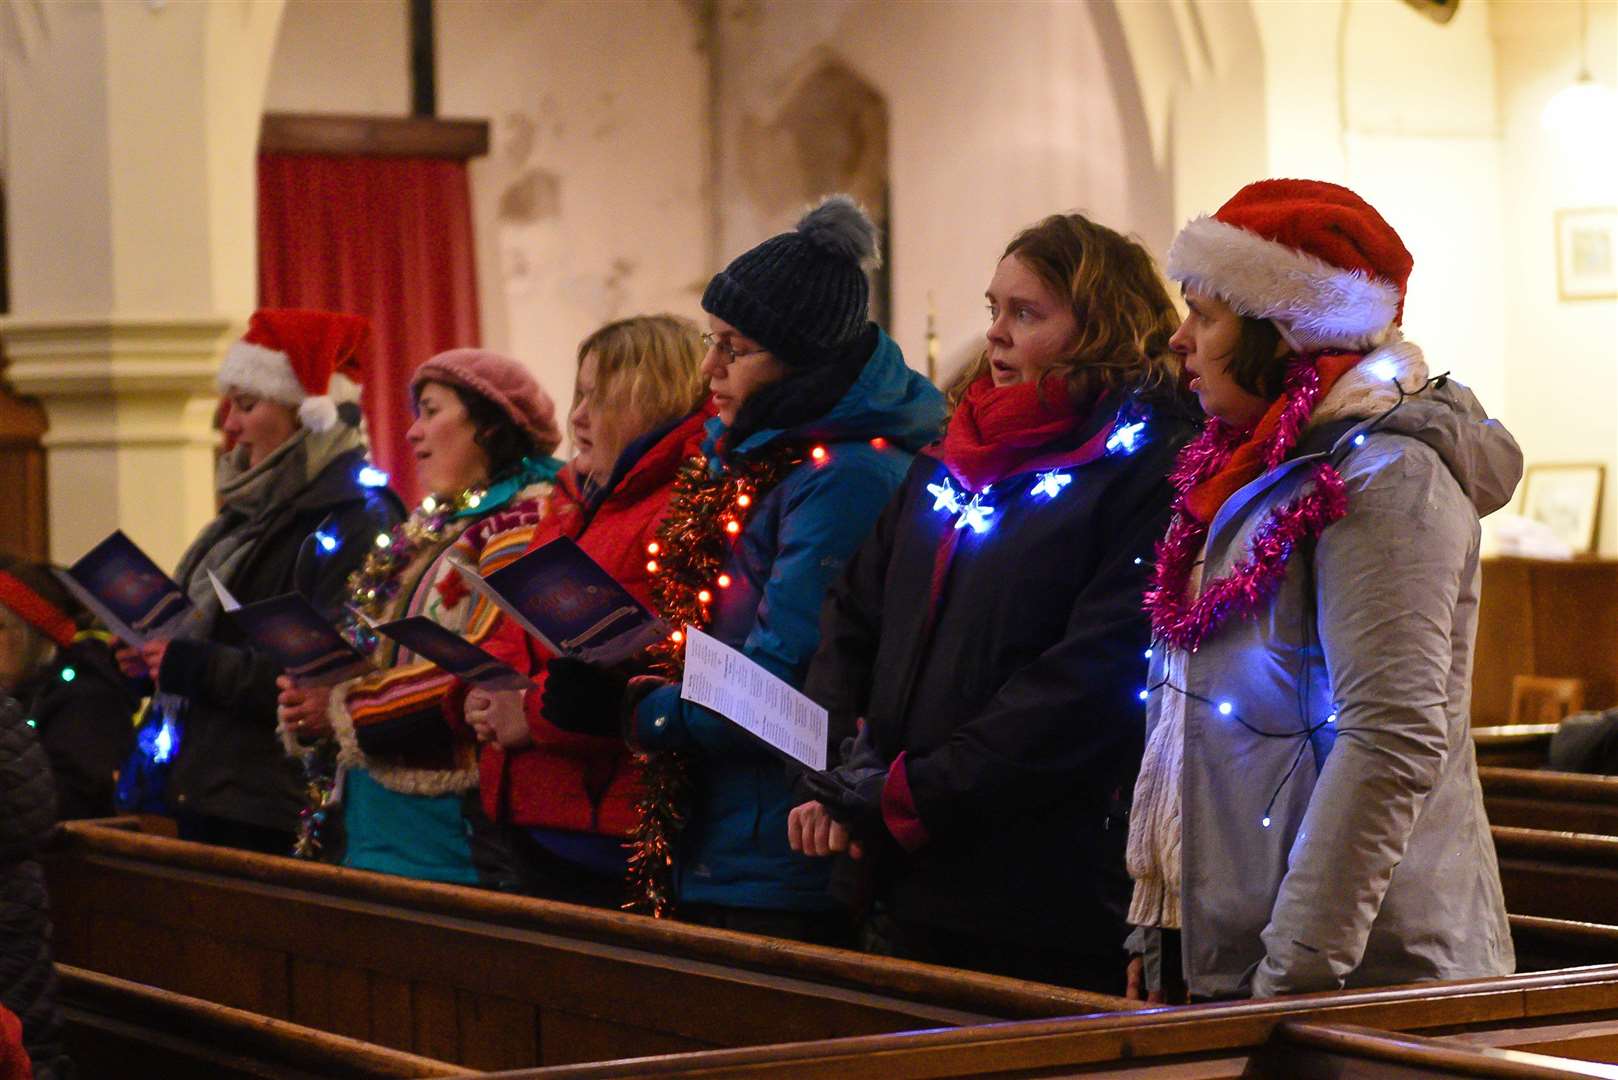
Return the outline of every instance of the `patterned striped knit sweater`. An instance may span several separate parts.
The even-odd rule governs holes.
[[[478,786],[477,748],[464,726],[449,724],[443,705],[458,685],[455,677],[385,637],[371,657],[376,671],[335,687],[327,711],[339,744],[339,761],[346,766],[365,768],[382,786],[404,794],[435,795],[466,792]],[[554,485],[547,481],[526,487],[501,508],[470,523],[459,533],[422,552],[402,572],[401,588],[382,621],[421,615],[481,646],[498,624],[499,610],[468,588],[450,563],[451,557],[477,567],[484,576],[506,565],[524,553],[538,523],[549,513]]]

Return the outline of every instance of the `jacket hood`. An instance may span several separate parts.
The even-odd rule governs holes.
[[[879,329],[876,347],[854,382],[834,406],[822,416],[792,429],[766,429],[755,432],[734,449],[736,453],[746,453],[780,437],[827,442],[862,441],[880,437],[901,449],[913,453],[939,438],[948,412],[943,394],[919,373],[908,367],[896,342]],[[709,431],[716,431],[711,420]]]
[[[1337,440],[1337,449],[1362,433],[1386,431],[1414,438],[1430,446],[1443,461],[1481,518],[1509,504],[1523,471],[1523,455],[1514,438],[1502,424],[1489,417],[1470,389],[1446,374],[1429,382],[1429,374],[1420,349],[1411,342],[1398,341],[1372,351],[1333,387],[1310,418],[1311,427],[1339,420],[1359,420]]]

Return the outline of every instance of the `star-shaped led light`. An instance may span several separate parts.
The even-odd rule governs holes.
[[[936,511],[943,510],[953,515],[960,513],[962,507],[959,494],[946,478],[941,483],[929,484],[926,489],[936,497],[932,509]]]
[[[1057,470],[1050,470],[1040,474],[1037,482],[1032,489],[1032,493],[1043,495],[1049,499],[1054,499],[1072,480],[1071,475]]]

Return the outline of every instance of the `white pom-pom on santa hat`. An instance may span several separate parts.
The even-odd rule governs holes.
[[[297,309],[262,309],[253,314],[247,333],[228,348],[216,380],[221,391],[245,392],[295,408],[302,426],[316,433],[331,429],[339,420],[338,404],[358,400],[363,372],[361,350],[369,333],[369,321],[357,315]]]

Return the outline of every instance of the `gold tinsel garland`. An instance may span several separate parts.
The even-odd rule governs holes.
[[[791,470],[806,459],[824,461],[827,451],[818,446],[806,454],[800,445],[770,447],[757,456],[732,459],[717,476],[710,475],[706,456],[689,458],[676,475],[667,513],[647,551],[653,606],[673,632],[650,649],[656,674],[675,681],[683,674],[685,626],[708,627],[716,594],[733,583],[722,570],[757,503]],[[643,778],[627,868],[631,895],[624,908],[662,918],[672,913],[674,842],[685,823],[690,793],[688,757],[682,750],[642,753]]]

